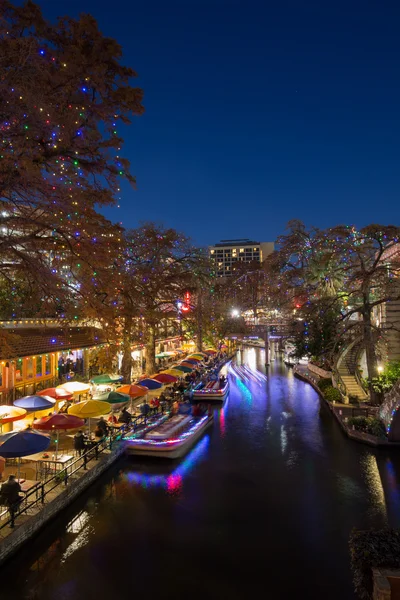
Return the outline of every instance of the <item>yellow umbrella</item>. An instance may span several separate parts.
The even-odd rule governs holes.
[[[172,368],[167,370],[162,371],[162,373],[166,373],[167,374],[172,375],[179,378],[183,377],[186,374],[181,371]]]
[[[71,381],[58,386],[57,387],[57,388],[61,388],[67,391],[72,394],[81,394],[86,392],[90,390],[90,384],[88,384],[76,381]]]
[[[89,436],[90,434],[90,418],[99,417],[103,415],[107,414],[111,411],[112,405],[106,402],[97,400],[88,400],[80,402],[73,405],[68,408],[68,414],[69,414],[85,419],[89,419]]]
[[[79,402],[73,405],[68,408],[68,413],[73,415],[84,419],[88,418],[99,417],[103,415],[108,414],[111,410],[111,406],[109,403],[97,400],[87,400],[85,401]]]
[[[190,358],[188,359],[192,358],[197,358],[201,360],[204,360],[205,357],[201,354],[192,354],[186,358]]]

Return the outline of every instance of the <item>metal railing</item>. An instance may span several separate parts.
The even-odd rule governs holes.
[[[21,515],[28,514],[28,511],[40,504],[45,504],[46,497],[57,488],[61,486],[67,486],[71,477],[81,471],[86,471],[89,464],[93,461],[97,461],[101,455],[107,451],[111,451],[114,443],[122,440],[125,435],[136,432],[140,428],[151,424],[152,418],[158,414],[163,412],[163,406],[160,410],[155,408],[151,410],[150,414],[133,417],[129,425],[124,426],[117,430],[113,428],[108,436],[98,442],[93,442],[90,447],[80,456],[75,459],[48,479],[44,481],[38,481],[36,486],[26,492],[19,503],[13,507],[7,506],[0,513],[0,530],[7,526],[14,527],[17,518]],[[3,517],[7,517],[3,523]]]

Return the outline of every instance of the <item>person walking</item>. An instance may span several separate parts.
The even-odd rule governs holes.
[[[10,474],[8,480],[2,484],[0,492],[1,499],[1,503],[7,506],[9,510],[11,518],[11,527],[14,527],[14,523],[15,513],[23,497],[21,493],[22,489],[20,483],[16,479],[15,474]]]

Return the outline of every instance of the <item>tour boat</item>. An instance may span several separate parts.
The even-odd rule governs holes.
[[[213,415],[207,414],[196,416],[185,414],[178,414],[168,419],[146,432],[139,434],[142,437],[129,436],[125,439],[126,453],[129,454],[162,457],[174,459],[183,456],[190,448],[202,435],[213,419]]]
[[[210,381],[204,385],[205,384],[199,384],[193,391],[193,399],[206,402],[210,400],[218,400],[222,401],[226,396],[229,390],[229,383],[226,378],[222,383],[220,380],[214,381]]]

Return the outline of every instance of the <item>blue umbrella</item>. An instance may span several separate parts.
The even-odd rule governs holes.
[[[186,362],[192,364],[196,367],[198,364],[198,360],[188,359],[183,359],[185,360],[182,362]]]
[[[150,390],[154,390],[159,389],[163,387],[163,384],[153,379],[148,378],[138,381],[139,385],[147,387]]]
[[[56,401],[50,397],[44,396],[39,396],[34,395],[30,396],[26,396],[16,400],[12,403],[16,406],[32,412],[44,410],[54,407]]]
[[[27,429],[20,431],[14,431],[0,435],[0,449],[1,455],[5,458],[19,458],[40,452],[46,450],[49,446],[51,442],[50,437],[31,429]],[[20,473],[20,459],[18,465],[18,480]]]

